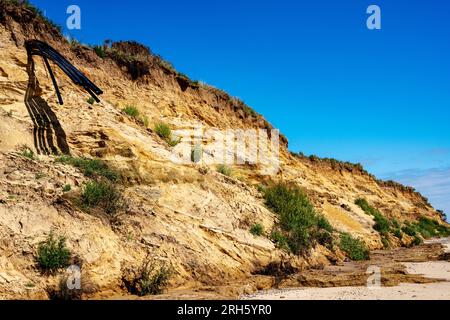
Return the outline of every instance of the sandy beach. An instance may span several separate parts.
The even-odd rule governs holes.
[[[428,261],[430,262],[410,263],[403,263],[408,273],[413,274],[422,275],[427,278],[436,279],[440,282],[421,284],[417,284],[403,283],[397,286],[389,287],[366,287],[368,286],[348,287],[316,288],[312,287],[308,288],[286,289],[262,291],[255,294],[243,297],[243,299],[270,300],[450,300],[450,262],[446,261]],[[429,243],[440,243],[446,247],[445,252],[450,252],[450,238],[444,239],[434,239],[426,242]]]

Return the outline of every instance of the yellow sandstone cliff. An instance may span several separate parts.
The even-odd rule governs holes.
[[[82,263],[83,279],[89,282],[92,296],[103,298],[128,295],[123,286],[123,276],[149,256],[156,261],[166,261],[173,266],[174,274],[170,281],[169,292],[190,292],[194,289],[210,290],[224,296],[233,296],[271,285],[253,278],[255,271],[273,262],[289,260],[291,264],[301,268],[328,264],[345,256],[340,252],[332,252],[318,244],[303,256],[292,256],[277,247],[268,237],[255,237],[248,231],[253,224],[260,223],[269,231],[278,219],[265,205],[263,197],[257,186],[272,181],[283,181],[296,184],[305,190],[318,213],[325,215],[336,230],[349,233],[362,240],[371,248],[382,248],[380,235],[373,229],[374,220],[354,204],[356,199],[365,198],[385,216],[402,222],[415,220],[423,216],[439,219],[439,215],[423,197],[410,188],[378,181],[358,166],[292,155],[287,149],[287,139],[281,136],[279,169],[273,177],[262,174],[259,165],[235,165],[231,177],[218,173],[215,166],[202,163],[178,164],[171,161],[175,147],[170,146],[153,131],[154,124],[163,121],[175,132],[190,129],[200,124],[203,128],[234,129],[273,129],[267,121],[242,103],[220,90],[190,80],[172,69],[169,64],[136,43],[115,43],[110,50],[116,55],[100,58],[92,49],[64,39],[56,29],[29,10],[2,0],[0,12],[0,298],[47,298],[46,287],[57,284],[58,276],[43,276],[36,268],[34,258],[38,244],[51,232],[66,237],[67,245]],[[88,178],[79,170],[56,160],[55,151],[62,153],[68,150],[73,157],[99,158],[121,174],[120,189],[127,202],[127,209],[112,222],[99,213],[88,213],[75,203]],[[89,104],[87,94],[72,83],[62,71],[54,67],[65,102],[63,106],[58,105],[52,84],[41,58],[35,57],[35,73],[40,83],[31,98],[27,98],[30,88],[24,41],[28,39],[40,39],[49,43],[104,91],[101,103]],[[140,111],[140,119],[134,119],[121,110],[127,106],[134,106]],[[391,245],[398,246],[412,242],[406,235],[402,241],[391,236]],[[31,159],[21,155],[25,145],[36,155]],[[189,138],[185,137],[180,145],[190,145]],[[72,185],[69,192],[62,191],[65,185]]]

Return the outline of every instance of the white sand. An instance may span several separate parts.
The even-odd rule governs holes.
[[[446,279],[448,282],[442,282],[426,284],[401,284],[395,287],[383,287],[379,288],[359,287],[310,288],[289,289],[264,291],[248,296],[243,297],[243,299],[270,300],[277,300],[281,299],[290,300],[450,300],[450,262],[442,261],[433,261],[435,262],[411,263],[404,263],[407,268],[407,272],[411,274],[418,274],[429,278],[442,279]],[[446,252],[450,252],[450,239],[435,239],[428,242],[439,242],[444,244],[447,248]]]
[[[370,289],[367,287],[347,287],[325,288],[287,289],[285,290],[276,290],[263,292],[243,298],[245,299],[268,300],[360,300],[450,300],[450,282],[440,282],[442,283],[424,284],[404,284],[394,287],[384,287],[377,289]]]

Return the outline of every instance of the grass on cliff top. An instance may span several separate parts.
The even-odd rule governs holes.
[[[55,28],[60,34],[62,31],[62,27],[59,25],[55,23],[46,17],[44,13],[38,8],[32,4],[27,0],[6,0],[13,4],[17,6],[21,6],[31,11],[36,17],[40,18],[43,22],[49,26]]]
[[[277,229],[272,232],[272,239],[278,246],[296,254],[302,253],[317,242],[323,245],[329,245],[328,241],[331,241],[333,229],[327,219],[323,216],[317,214],[313,206],[303,191],[299,187],[283,184],[278,184],[264,189],[266,204],[269,208],[279,216],[279,225]]]
[[[107,179],[115,183],[119,178],[119,174],[108,166],[105,162],[97,159],[77,158],[70,156],[65,155],[57,158],[56,161],[57,162],[73,166],[81,170],[85,176],[90,177],[102,177]]]

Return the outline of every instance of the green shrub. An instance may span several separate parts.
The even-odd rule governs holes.
[[[278,248],[288,251],[290,250],[287,237],[282,232],[278,230],[274,230],[271,234],[271,240],[276,244]]]
[[[154,130],[160,138],[161,138],[167,142],[169,146],[174,147],[180,143],[181,142],[181,138],[175,139],[173,139],[172,134],[172,132],[170,128],[167,124],[160,122],[155,125]]]
[[[134,106],[127,106],[121,110],[129,116],[135,119],[139,122],[146,128],[148,128],[149,124],[149,120],[147,116],[145,115],[141,115],[138,109]]]
[[[412,245],[419,245],[423,243],[423,239],[420,237],[416,235],[416,237],[415,235],[412,243],[414,244]]]
[[[395,237],[399,238],[397,239],[402,239],[402,233],[400,229],[401,228],[396,228],[398,229],[395,229],[393,233]]]
[[[360,198],[355,201],[355,204],[359,206],[366,214],[374,216],[375,224],[373,228],[380,233],[380,234],[385,235],[390,232],[390,228],[391,229],[389,220],[382,215],[378,210],[370,206],[367,200]]]
[[[450,235],[450,228],[446,226],[442,225],[438,225],[436,231],[437,229],[438,234],[443,237],[449,237]]]
[[[390,224],[389,220],[384,217],[381,213],[378,212],[374,214],[374,216],[375,224],[373,228],[380,233],[380,234],[385,235],[390,232]]]
[[[433,237],[446,237],[450,236],[450,228],[446,226],[441,224],[437,221],[426,217],[421,217],[417,222],[411,223],[407,223],[403,226],[402,231],[406,234],[410,236],[419,238],[419,235],[425,239]],[[415,242],[419,242],[416,239]]]
[[[134,106],[127,106],[121,110],[123,111],[123,112],[130,116],[134,118],[138,118],[140,114],[139,110]]]
[[[172,135],[170,127],[166,124],[161,122],[156,124],[154,129],[158,136],[167,141],[171,139],[171,135]]]
[[[63,188],[62,191],[65,192],[70,192],[72,188],[70,184],[66,184]]]
[[[91,181],[86,184],[83,189],[81,197],[82,205],[86,208],[99,208],[109,215],[113,216],[119,211],[125,208],[125,202],[121,194],[114,185],[109,182],[105,181]]]
[[[232,169],[226,165],[222,164],[217,167],[217,172],[218,172],[226,176],[231,176],[232,174]]]
[[[52,232],[45,241],[40,243],[38,247],[36,259],[38,265],[40,269],[47,273],[52,273],[60,269],[68,266],[70,261],[71,253],[67,248],[65,244],[65,237],[60,237],[56,240]]]
[[[255,236],[262,236],[264,232],[264,227],[259,223],[255,223],[257,224],[252,225],[250,229],[250,233],[254,235]]]
[[[87,102],[88,104],[93,105],[95,103],[95,99],[93,97],[89,97],[87,100]]]
[[[118,180],[119,174],[115,171],[109,168],[107,164],[102,161],[97,159],[77,158],[70,156],[62,156],[58,158],[57,157],[56,162],[57,162],[73,166],[81,170],[85,176],[90,177],[103,177],[113,182]]]
[[[170,278],[173,272],[172,267],[164,265],[159,266],[153,261],[146,260],[138,270],[131,275],[131,279],[124,279],[125,285],[130,293],[141,296],[161,294],[167,285]]]
[[[280,229],[276,234],[280,240],[285,240],[287,246],[291,252],[298,254],[312,246],[314,242],[318,242],[318,238],[324,238],[322,231],[331,232],[332,230],[331,226],[324,216],[317,215],[312,205],[306,195],[296,186],[290,186],[283,184],[279,184],[265,189],[265,195],[266,205],[272,210],[279,215],[279,225]]]
[[[330,233],[331,233],[334,231],[333,228],[326,217],[322,215],[319,215],[318,217],[317,224],[320,229],[323,229]]]
[[[446,237],[450,235],[450,228],[446,226],[441,224],[436,220],[431,219],[427,217],[421,217],[418,222],[410,224],[410,228],[414,229],[415,233],[410,235],[414,236],[419,233],[423,238],[427,239],[433,237]]]
[[[366,199],[365,199],[360,198],[355,201],[355,204],[359,206],[366,214],[373,215],[373,209],[368,203]]]
[[[403,232],[408,235],[414,237],[418,234],[417,233],[415,229],[412,225],[408,224],[406,224],[402,229]]]
[[[399,224],[398,220],[394,219],[391,221],[393,227],[397,229],[401,228],[400,227],[400,222]]]
[[[348,255],[350,259],[356,261],[369,260],[369,251],[365,244],[361,241],[352,237],[349,233],[342,233],[340,237],[340,248]]]

